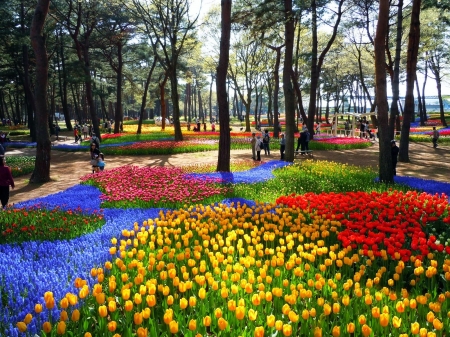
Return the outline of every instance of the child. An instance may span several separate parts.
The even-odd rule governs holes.
[[[105,167],[104,156],[103,152],[102,154],[101,152],[98,158],[98,162],[97,165],[100,171],[103,171]]]

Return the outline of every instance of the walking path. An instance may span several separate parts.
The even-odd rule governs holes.
[[[83,152],[67,152],[52,150],[51,157],[51,181],[44,184],[29,184],[30,175],[19,177],[15,179],[16,188],[10,192],[10,203],[16,203],[44,196],[62,191],[79,183],[82,176],[91,173],[90,158],[89,153]],[[409,176],[446,182],[450,182],[450,146],[441,146],[434,150],[431,143],[410,143],[410,163],[398,163],[397,174],[401,176]],[[147,156],[109,156],[105,159],[108,169],[129,164],[140,166],[181,166],[193,164],[217,164],[218,151],[207,151],[209,152],[187,153],[171,155]],[[378,143],[366,149],[335,151],[314,151],[314,159],[331,161],[359,166],[369,166],[376,169],[378,165]],[[249,147],[249,150],[231,150],[231,161],[251,159],[251,151]],[[34,156],[37,149],[31,148],[23,149],[9,149],[5,156],[22,155]],[[262,161],[279,160],[279,152],[272,152],[270,156],[262,156]],[[72,140],[58,143],[71,144]]]

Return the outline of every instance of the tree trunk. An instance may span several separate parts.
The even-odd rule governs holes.
[[[399,103],[399,81],[400,63],[402,42],[403,22],[403,0],[399,0],[397,7],[398,7],[397,15],[396,46],[394,66],[393,72],[392,85],[392,93],[393,93],[390,112],[390,120],[389,124],[392,128],[391,132],[392,132],[391,136],[392,140],[395,136],[393,127],[395,123],[399,116],[399,111],[398,107]]]
[[[149,72],[144,86],[144,90],[141,104],[139,122],[137,132],[137,134],[141,134],[142,130],[142,128],[143,116],[145,112],[148,90],[151,78],[153,71],[156,65],[156,57],[155,57]]]
[[[123,63],[122,50],[123,46],[121,40],[117,44],[117,58],[118,56],[117,65],[117,70],[116,75],[117,79],[116,96],[116,108],[114,118],[115,122],[114,123],[114,133],[120,133],[120,123],[123,122],[123,117],[122,94],[123,72]]]
[[[412,7],[410,29],[408,42],[407,59],[406,85],[405,106],[403,116],[403,121],[402,125],[399,156],[398,160],[401,162],[409,162],[409,139],[411,120],[414,115],[414,84],[416,76],[416,70],[419,46],[420,38],[420,14],[421,0],[414,0]]]
[[[220,51],[219,61],[217,69],[216,86],[219,114],[220,135],[219,142],[219,151],[218,156],[217,171],[222,172],[230,172],[230,133],[228,105],[228,99],[226,87],[227,83],[227,73],[229,62],[230,36],[231,28],[231,16],[232,0],[221,0],[221,28]]]
[[[441,84],[441,79],[440,77],[436,77],[437,88],[438,98],[440,110],[440,118],[441,122],[443,125],[443,127],[447,127],[447,125],[445,117],[443,102]]]
[[[41,183],[50,181],[51,144],[48,129],[47,91],[48,77],[48,59],[43,32],[43,29],[48,12],[50,0],[39,0],[36,6],[32,22],[30,34],[32,46],[35,54],[36,70],[35,102],[36,114],[36,152],[35,167],[31,177],[30,182],[37,183]]]
[[[285,161],[294,162],[294,148],[295,118],[295,99],[293,86],[291,77],[293,62],[294,30],[294,19],[292,11],[292,0],[284,0],[285,30],[285,56],[283,72],[283,85],[285,100],[285,109],[286,133],[285,137],[286,141]]]
[[[179,99],[178,86],[178,82],[176,69],[171,69],[170,74],[171,90],[171,94],[173,109],[173,122],[175,138],[175,141],[182,141],[183,137],[181,129],[180,118]]]
[[[386,71],[386,62],[385,47],[386,37],[388,33],[389,7],[389,0],[380,0],[378,20],[374,44],[375,50],[375,67],[376,89],[376,99],[378,108],[379,134],[379,178],[381,182],[389,183],[393,183],[393,171],[390,140],[388,110]]]

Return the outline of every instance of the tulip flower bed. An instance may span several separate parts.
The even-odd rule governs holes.
[[[48,336],[369,336],[448,336],[450,321],[450,257],[447,251],[449,212],[448,198],[435,192],[450,191],[448,183],[433,184],[408,178],[401,182],[420,185],[432,194],[392,190],[392,186],[380,185],[379,192],[372,192],[373,172],[365,173],[359,168],[331,163],[304,161],[300,164],[287,166],[286,162],[268,162],[246,172],[232,173],[233,197],[218,203],[202,202],[174,210],[160,209],[103,209],[106,225],[93,233],[70,240],[45,243],[25,242],[18,246],[0,245],[0,335],[11,336],[35,335]],[[101,193],[92,186],[80,185],[61,193],[19,206],[45,201],[49,208],[65,202],[69,208],[100,208]],[[230,183],[229,176],[218,173],[188,173],[180,176],[194,180],[209,178],[213,187],[220,181]],[[280,184],[307,178],[303,189],[296,182],[293,189],[303,194],[290,194],[282,185],[269,185],[275,181]],[[246,197],[244,185],[256,191],[252,200],[241,199]],[[74,195],[88,195],[88,199],[75,201]],[[168,189],[155,191],[160,194],[171,193]],[[94,178],[101,178],[105,171]]]
[[[81,235],[92,232],[103,226],[105,222],[102,215],[96,211],[91,215],[84,214],[79,210],[62,210],[58,208],[47,210],[46,205],[38,204],[33,207],[6,209],[0,213],[0,244],[9,243],[19,243],[30,240],[43,241],[51,241],[75,238]]]
[[[10,167],[11,169],[12,175],[13,177],[17,177],[28,174],[32,172],[33,172],[35,164],[35,157],[33,156],[8,156],[6,159],[6,165]]]

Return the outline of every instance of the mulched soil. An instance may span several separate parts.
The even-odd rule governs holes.
[[[10,192],[10,203],[16,203],[44,196],[62,191],[79,183],[81,177],[91,172],[90,159],[89,154],[85,152],[65,152],[53,150],[51,154],[51,181],[44,184],[35,184],[29,183],[30,175],[19,177],[15,179],[16,188]],[[431,143],[410,143],[410,163],[398,163],[397,174],[401,176],[410,176],[447,182],[450,180],[450,146],[441,146],[434,150]],[[158,156],[108,156],[105,160],[108,169],[129,164],[140,166],[179,166],[195,164],[217,163],[218,151]],[[314,151],[314,160],[325,160],[365,167],[377,168],[379,159],[378,143],[367,149],[337,151]],[[251,159],[251,151],[249,147],[249,150],[231,150],[231,160]],[[5,156],[22,155],[36,155],[36,149],[9,149]],[[262,156],[262,161],[279,160],[279,153],[272,152],[270,156]],[[69,144],[73,142],[72,138],[63,142]],[[305,159],[295,159],[300,161]]]

